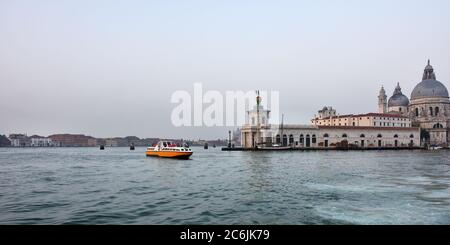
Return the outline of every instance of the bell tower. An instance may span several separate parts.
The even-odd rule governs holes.
[[[386,93],[383,86],[382,85],[380,92],[379,91],[378,102],[378,112],[381,113],[387,113],[387,98]]]

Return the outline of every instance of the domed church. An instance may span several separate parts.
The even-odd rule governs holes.
[[[448,147],[450,140],[449,136],[450,126],[450,103],[448,90],[444,85],[436,79],[436,74],[428,59],[428,63],[425,69],[421,82],[416,85],[411,94],[410,101],[406,96],[402,94],[400,86],[398,83],[392,96],[391,96],[387,102],[384,88],[381,89],[379,97],[379,108],[380,112],[384,112],[400,114],[409,116],[413,126],[421,128],[421,140],[422,144]]]
[[[428,60],[428,64],[425,69],[422,82],[418,83],[411,94],[411,101],[409,107],[409,115],[415,126],[419,126],[422,130],[421,137],[423,142],[433,145],[437,145],[448,146],[449,141],[450,117],[450,103],[448,90],[442,83],[436,80],[436,76],[433,68]]]

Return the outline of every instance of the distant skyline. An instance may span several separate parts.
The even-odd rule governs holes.
[[[44,135],[61,133],[84,134],[100,138],[135,135],[141,138],[145,137],[204,139],[226,138],[229,128],[172,127],[170,119],[171,110],[177,105],[170,103],[171,94],[176,90],[193,91],[193,84],[200,81],[206,90],[275,90],[280,92],[280,111],[285,114],[285,123],[299,123],[308,124],[315,113],[324,106],[332,106],[341,114],[376,112],[378,92],[383,84],[389,98],[398,82],[404,94],[409,97],[415,85],[420,82],[426,62],[430,59],[439,81],[450,89],[450,0],[416,1],[360,1],[352,0],[324,1],[97,1],[50,1],[0,0],[0,134],[21,133]]]

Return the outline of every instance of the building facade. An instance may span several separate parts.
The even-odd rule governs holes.
[[[40,136],[31,136],[31,146],[36,147],[49,147],[54,146],[53,141],[52,142],[51,138],[48,138]]]
[[[242,134],[242,147],[247,148],[281,147],[302,148],[334,148],[338,147],[363,148],[408,148],[420,146],[420,128],[416,127],[391,127],[337,126],[298,125],[274,125],[267,127],[261,129],[259,135],[261,135],[261,139],[256,139],[257,129],[255,126],[245,125],[241,128]]]
[[[54,134],[56,135],[51,135],[47,137],[60,146],[77,147],[83,147],[96,146],[96,139],[90,136],[83,135],[79,134]]]
[[[416,127],[411,127],[411,123],[408,117],[396,114],[380,113],[371,113],[358,115],[336,116],[336,111],[330,107],[326,107],[319,112],[312,121],[312,125],[294,125],[290,124],[272,125],[269,122],[269,111],[260,106],[248,111],[248,119],[241,129],[241,146],[248,149],[257,148],[285,147],[302,149],[313,148],[358,148],[362,149],[377,148],[408,148],[420,146],[420,128]]]
[[[366,127],[411,127],[411,122],[409,118],[400,114],[382,113],[372,113],[352,115],[340,115],[328,117],[321,116],[321,111],[312,120],[312,125],[323,126],[343,126]]]
[[[16,147],[27,147],[31,145],[31,141],[29,137],[25,134],[10,134],[9,137],[10,143],[11,141],[11,146]]]

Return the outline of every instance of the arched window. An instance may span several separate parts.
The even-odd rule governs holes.
[[[304,136],[302,133],[300,136],[300,143],[303,144],[304,142]]]
[[[344,133],[342,136],[343,138],[347,138],[347,134]]]
[[[288,142],[287,143],[288,138],[287,140],[287,136],[285,133],[283,136],[283,143],[282,141],[283,146],[287,146]]]
[[[294,142],[294,138],[292,134],[290,135],[289,136],[289,144],[293,144]]]
[[[429,107],[429,111],[431,116],[435,115],[433,113],[433,108],[431,107]]]
[[[316,142],[316,135],[312,135],[312,143],[315,144]]]
[[[327,134],[328,133],[324,134],[324,136],[322,137],[327,138],[330,136]]]
[[[361,138],[365,138],[365,135],[363,134],[360,135]]]
[[[435,116],[438,116],[439,112],[439,107],[435,107]]]
[[[281,143],[281,138],[279,134],[277,135],[276,136],[276,143],[279,144]]]
[[[380,134],[377,135],[378,138],[382,138],[382,135]]]
[[[394,138],[398,138],[399,137],[396,133],[394,136]]]
[[[415,108],[415,114],[417,118],[419,115],[419,108]]]
[[[412,134],[411,133],[410,138],[414,138],[414,135]]]
[[[443,125],[439,123],[436,124],[432,127],[435,129],[442,129],[443,127]]]

